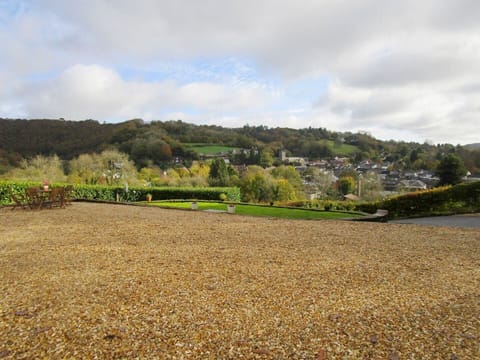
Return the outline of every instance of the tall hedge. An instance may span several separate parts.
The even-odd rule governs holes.
[[[240,189],[236,187],[158,187],[151,188],[137,187],[130,187],[127,189],[124,187],[116,187],[96,185],[73,185],[73,192],[72,197],[76,199],[114,201],[118,200],[132,202],[145,200],[147,194],[152,194],[153,200],[187,199],[210,200],[219,200],[240,201]],[[26,182],[0,181],[0,204],[6,205],[11,203],[10,194],[12,192],[19,194],[23,193],[27,187],[39,187],[41,184],[37,182]],[[53,183],[51,187],[64,186],[67,184]]]
[[[480,212],[480,181],[477,182],[463,183],[453,186],[440,187],[428,190],[405,194],[390,198],[374,203],[358,204],[357,209],[363,211],[370,212],[374,212],[378,209],[385,209],[389,211],[389,218],[400,218],[424,216],[428,215],[461,213],[476,212]]]
[[[388,218],[400,218],[426,216],[429,215],[480,212],[480,181],[465,183],[453,186],[446,186],[433,189],[400,195],[376,202],[359,202],[319,200],[310,200],[291,202],[285,205],[300,207],[319,208],[327,210],[355,210],[370,213],[374,213],[379,209],[386,209],[389,213]]]

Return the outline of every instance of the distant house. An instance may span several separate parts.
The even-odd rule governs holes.
[[[369,160],[366,160],[359,163],[355,170],[358,172],[367,172],[378,168],[378,165],[373,162]]]
[[[280,158],[282,162],[286,162],[290,164],[300,164],[301,166],[305,166],[307,162],[308,161],[304,158],[298,157],[287,157],[285,151],[281,151],[280,156]]]
[[[329,162],[327,160],[321,159],[323,160],[314,160],[309,162],[308,165],[309,166],[317,167],[321,169],[325,169],[329,166]]]
[[[307,199],[309,200],[313,200],[318,199],[320,198],[321,194],[320,192],[306,192],[305,194]]]
[[[343,168],[349,164],[349,158],[347,157],[335,157],[331,162],[332,165],[334,169],[339,169]]]
[[[472,176],[467,174],[467,176],[463,178],[463,181],[467,182],[471,182],[480,181],[480,176]]]
[[[358,196],[350,193],[351,194],[347,194],[343,196],[343,200],[354,201],[358,201],[361,199]]]
[[[396,191],[400,183],[400,174],[396,173],[390,173],[385,175],[381,174],[380,176],[382,180],[384,188],[387,191]]]
[[[426,190],[427,186],[423,181],[419,180],[404,180],[400,181],[400,188],[403,190],[409,191],[413,191]]]

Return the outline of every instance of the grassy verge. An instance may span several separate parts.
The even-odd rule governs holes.
[[[344,219],[364,216],[362,214],[350,212],[344,212],[322,211],[307,209],[286,208],[282,207],[243,204],[235,204],[235,213],[241,215],[260,216],[290,219]],[[177,201],[156,201],[149,203],[144,203],[151,206],[155,206],[182,209],[191,209],[191,202]],[[227,203],[211,202],[197,202],[198,206],[198,210],[206,210],[227,211]]]

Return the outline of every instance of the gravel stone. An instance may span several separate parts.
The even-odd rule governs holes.
[[[476,229],[337,221],[309,221],[246,217],[235,215],[92,203],[75,203],[67,208],[36,211],[0,209],[0,358],[177,359],[467,359],[480,358],[480,231]]]

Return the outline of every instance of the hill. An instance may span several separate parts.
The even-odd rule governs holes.
[[[38,154],[45,155],[56,154],[64,159],[70,159],[84,153],[99,152],[108,147],[115,147],[129,154],[136,163],[141,165],[151,160],[158,161],[168,161],[174,158],[193,159],[204,153],[208,154],[216,152],[215,148],[200,149],[190,144],[208,144],[219,149],[254,149],[261,150],[268,149],[273,155],[284,149],[293,156],[316,157],[326,157],[338,155],[352,155],[360,150],[357,137],[351,135],[347,136],[347,141],[338,141],[343,135],[323,129],[307,129],[269,128],[262,126],[253,127],[249,126],[233,129],[219,126],[190,124],[178,121],[144,123],[140,118],[116,124],[101,124],[94,120],[76,121],[40,119],[33,120],[13,119],[0,119],[0,154],[14,159],[31,157]],[[379,142],[371,138],[376,147]]]
[[[464,146],[465,149],[470,150],[476,150],[480,149],[480,143],[475,143],[471,144],[468,144]]]
[[[108,124],[101,124],[93,120],[79,121],[50,120],[44,119],[40,120],[0,119],[0,147],[6,151],[17,153],[24,157],[29,157],[38,154],[50,155],[56,153],[59,157],[69,159],[82,153],[98,151],[102,149],[109,144],[118,125]]]
[[[63,159],[71,159],[81,154],[99,152],[107,148],[116,148],[128,154],[139,168],[152,165],[165,166],[169,163],[188,162],[224,149],[244,149],[248,151],[231,160],[240,164],[260,164],[262,158],[276,158],[281,151],[286,151],[287,156],[323,159],[346,156],[356,163],[366,159],[399,164],[404,168],[434,170],[439,159],[446,153],[457,152],[463,159],[472,173],[478,173],[480,168],[480,151],[475,144],[465,147],[455,147],[449,144],[437,145],[422,144],[410,142],[382,141],[364,133],[335,132],[322,128],[293,129],[289,128],[269,128],[265,126],[245,126],[238,128],[226,128],[214,125],[196,125],[179,121],[153,121],[147,124],[140,119],[136,119],[114,124],[99,123],[93,120],[78,121],[39,119],[32,120],[18,119],[0,119],[0,173],[18,165],[22,159],[40,155],[57,155]],[[191,144],[207,144],[214,147],[201,149]],[[250,154],[247,159],[245,154]]]

